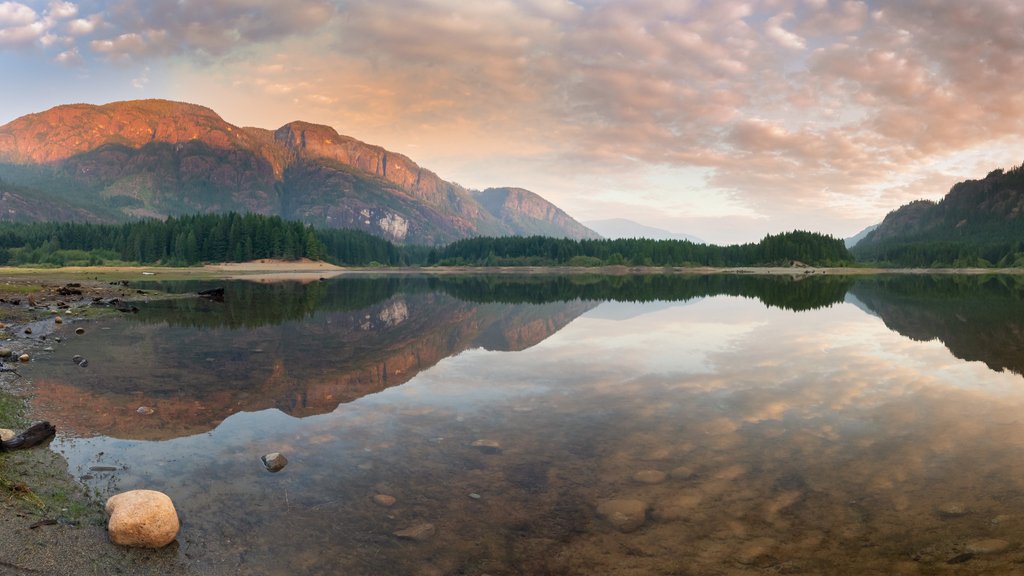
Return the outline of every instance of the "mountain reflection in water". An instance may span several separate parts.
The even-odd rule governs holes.
[[[203,574],[856,574],[1011,573],[1024,562],[1024,384],[1019,376],[1021,284],[1015,277],[949,278],[904,277],[844,278],[799,276],[795,279],[744,276],[523,278],[366,279],[283,286],[230,284],[225,304],[188,299],[148,304],[136,315],[89,321],[85,337],[69,336],[53,356],[33,366],[40,393],[36,413],[79,435],[53,443],[77,476],[95,465],[115,467],[86,481],[102,493],[145,486],[170,493],[183,517],[180,563]],[[273,450],[286,454],[290,464],[277,475],[264,471],[258,457]],[[643,513],[633,524],[601,511],[632,501]],[[434,527],[423,540],[402,540],[393,533],[426,524]],[[78,353],[91,360],[84,370],[62,357]],[[390,507],[373,501],[380,493],[396,498]],[[150,416],[134,412],[140,404],[155,408]]]

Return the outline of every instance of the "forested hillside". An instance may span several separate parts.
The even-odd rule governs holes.
[[[956,184],[940,202],[921,200],[912,202],[888,214],[880,226],[858,243],[852,250],[858,260],[886,265],[918,267],[1024,266],[1024,165],[1019,165],[1007,171],[994,170],[981,180],[970,180]]]

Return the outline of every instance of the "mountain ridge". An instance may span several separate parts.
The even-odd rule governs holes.
[[[1008,170],[998,169],[991,171],[984,179],[959,181],[940,201],[916,200],[888,213],[876,229],[867,234],[853,249],[858,258],[892,261],[896,263],[919,266],[944,265],[1016,265],[1017,260],[1024,264],[1024,206],[1024,163]]]
[[[333,127],[293,120],[275,130],[231,125],[207,106],[164,100],[135,100],[98,105],[68,104],[18,118],[0,128],[0,192],[13,200],[0,211],[0,219],[30,221],[46,215],[26,207],[33,198],[46,198],[58,218],[74,213],[78,219],[108,222],[141,217],[159,217],[198,212],[245,211],[294,219],[316,226],[360,229],[400,243],[438,244],[472,236],[531,235],[542,229],[547,235],[575,238],[595,238],[599,236],[538,195],[525,190],[521,202],[501,203],[495,215],[482,202],[488,192],[471,190],[443,179],[406,156],[338,133]]]

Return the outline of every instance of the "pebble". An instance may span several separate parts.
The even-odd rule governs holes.
[[[79,363],[78,361],[78,366],[83,368],[87,367],[89,363],[87,359],[82,359]]]
[[[391,507],[396,503],[397,499],[393,496],[385,494],[377,494],[373,496],[374,503],[384,507]]]
[[[394,532],[393,535],[399,538],[416,541],[426,541],[433,537],[436,533],[436,527],[430,523],[421,523],[399,531]]]
[[[8,429],[0,428],[0,441],[8,441],[14,438],[16,435],[15,431]]]
[[[77,364],[83,360],[83,357],[79,355],[76,355],[72,357],[72,359],[73,363]]]
[[[19,361],[23,363],[27,363],[30,359],[30,358],[29,354],[25,353],[24,353],[19,356]]]
[[[85,332],[84,328],[80,327],[78,328],[76,328],[75,333],[79,335],[81,335],[85,333]]]
[[[1005,540],[994,538],[988,538],[986,539],[974,540],[967,543],[965,548],[968,552],[978,554],[995,554],[1006,550],[1009,546],[1009,542]]]
[[[60,316],[56,316],[53,321],[57,324],[61,324],[63,321],[61,317]]]
[[[960,502],[947,502],[938,507],[937,511],[940,516],[949,518],[965,516],[968,512],[966,505]]]
[[[471,498],[477,500],[482,498],[482,496],[480,494],[476,493],[471,493],[467,495]]]
[[[33,331],[32,331],[31,327],[27,327],[24,329],[24,333],[27,334],[32,334]]]
[[[478,439],[471,443],[471,446],[478,449],[482,452],[488,454],[493,454],[501,452],[502,449],[498,441],[490,439]]]
[[[136,412],[141,415],[150,415],[154,413],[154,409],[150,407],[146,406],[139,406],[141,407],[137,408]]]
[[[631,532],[641,527],[646,521],[647,504],[643,501],[631,499],[614,499],[601,502],[597,508],[597,513],[614,527],[622,532]]]
[[[12,349],[6,348],[0,348],[0,358],[7,358],[13,356],[14,353]]]
[[[48,352],[53,352],[55,348],[51,347],[45,347],[44,346],[43,351]]]
[[[277,472],[284,468],[287,465],[288,461],[283,455],[277,452],[266,454],[261,458],[266,468],[271,472]]]
[[[643,470],[635,473],[631,478],[636,482],[647,484],[658,484],[664,482],[668,476],[665,472],[657,470]]]

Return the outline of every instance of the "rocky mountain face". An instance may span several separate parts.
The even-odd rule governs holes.
[[[330,127],[294,121],[274,131],[233,126],[205,107],[156,99],[97,105],[72,104],[19,118],[0,128],[0,189],[17,187],[17,206],[12,202],[0,217],[9,220],[70,219],[114,222],[127,218],[203,212],[246,211],[300,220],[318,226],[360,229],[401,243],[436,244],[476,235],[545,235],[579,238],[597,235],[536,194],[518,189],[476,192],[446,181],[405,156],[339,134]],[[45,198],[57,211],[40,213],[21,201]]]
[[[956,184],[940,202],[917,200],[890,212],[876,229],[865,236],[857,245],[857,250],[864,250],[885,242],[933,242],[937,241],[984,242],[1014,237],[1019,241],[1024,230],[1024,165],[1007,171],[996,169],[980,180],[969,180]]]

